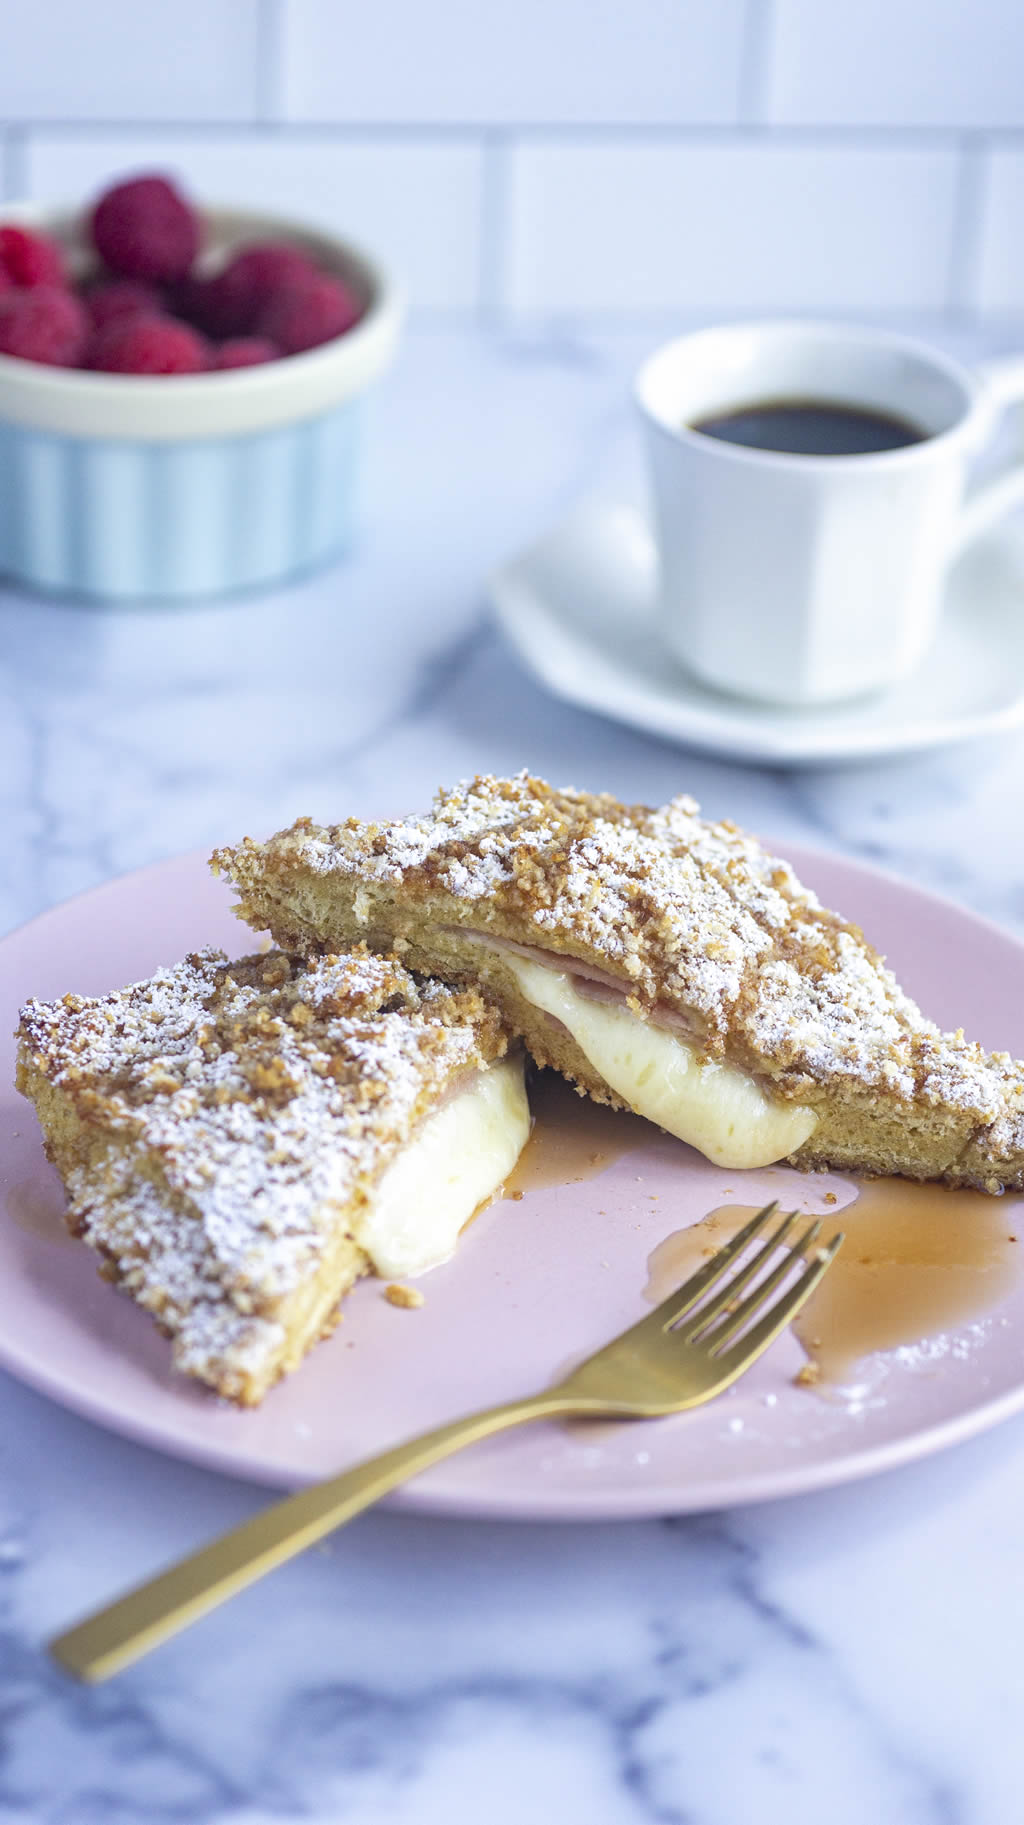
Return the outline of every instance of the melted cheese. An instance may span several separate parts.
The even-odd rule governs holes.
[[[751,1077],[734,1067],[701,1058],[696,1049],[676,1034],[640,1019],[626,1008],[580,995],[569,975],[507,951],[504,960],[529,1002],[561,1021],[600,1077],[637,1113],[692,1145],[716,1165],[737,1169],[761,1167],[788,1156],[807,1139],[817,1124],[817,1115],[807,1106],[772,1101]]]
[[[460,1231],[481,1203],[491,1196],[513,1168],[530,1132],[530,1118],[521,1057],[505,1060],[479,1073],[476,1081],[431,1115],[379,1180],[372,1203],[354,1227],[356,1240],[370,1257],[377,1273],[388,1278],[416,1276],[452,1257]]]

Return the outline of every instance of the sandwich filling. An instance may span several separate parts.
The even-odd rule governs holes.
[[[475,1080],[429,1117],[380,1178],[366,1210],[353,1226],[355,1238],[369,1257],[377,1273],[386,1277],[414,1277],[451,1258],[460,1232],[481,1204],[491,1197],[512,1170],[530,1134],[530,1117],[524,1082],[522,1056],[505,1059],[476,1074]]]
[[[565,1027],[596,1073],[635,1112],[694,1146],[714,1164],[731,1169],[759,1168],[791,1155],[813,1132],[819,1118],[809,1106],[772,1100],[750,1075],[729,1064],[705,1057],[681,1032],[638,1017],[625,1004],[625,996],[595,982],[581,983],[568,971],[544,965],[504,947],[504,960],[525,999]]]

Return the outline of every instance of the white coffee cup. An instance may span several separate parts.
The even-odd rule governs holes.
[[[842,701],[893,684],[917,667],[934,633],[947,567],[965,543],[1024,498],[1024,465],[964,499],[969,468],[992,433],[999,410],[1024,397],[1024,357],[972,371],[921,342],[885,332],[798,321],[721,326],[684,336],[656,350],[639,372],[636,392],[646,431],[660,564],[663,625],[667,645],[694,675],[719,689],[766,702],[796,706]],[[827,403],[907,420],[922,440],[872,454],[807,456],[741,446],[692,428],[702,419],[774,401]]]

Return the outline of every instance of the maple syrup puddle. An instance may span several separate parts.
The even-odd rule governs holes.
[[[849,1381],[853,1366],[869,1354],[915,1344],[975,1318],[1002,1302],[1019,1278],[1018,1262],[1024,1259],[1024,1200],[889,1179],[863,1182],[853,1203],[821,1213],[823,1243],[841,1229],[846,1238],[832,1266],[792,1326],[810,1361],[810,1373],[801,1378],[839,1385]],[[754,1214],[756,1206],[720,1205],[694,1225],[669,1235],[650,1255],[645,1297],[656,1305],[720,1247]]]
[[[544,1069],[531,1081],[530,1100],[534,1121],[529,1140],[504,1187],[504,1198],[520,1199],[525,1193],[552,1186],[581,1182],[597,1176],[624,1154],[651,1143],[652,1125],[640,1117],[610,1109],[580,1095],[557,1073]]]

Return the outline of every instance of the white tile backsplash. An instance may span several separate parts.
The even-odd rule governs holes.
[[[956,157],[951,151],[908,148],[864,148],[821,143],[778,144],[756,135],[742,144],[640,142],[530,142],[513,153],[506,277],[508,302],[514,311],[576,313],[674,310],[691,313],[816,310],[876,315],[941,312],[946,304],[956,187]]]
[[[345,228],[390,258],[408,279],[413,305],[432,312],[741,314],[752,309],[965,319],[1024,312],[1024,0],[647,0],[266,0],[30,0],[0,0],[0,180],[7,194],[87,195],[115,172],[163,166],[178,170],[200,195],[253,200]]]
[[[270,130],[245,134],[62,133],[31,133],[26,150],[29,193],[36,198],[88,199],[116,174],[155,169],[176,175],[198,199],[251,205],[302,217],[346,233],[394,266],[419,310],[473,311],[479,299],[481,150],[474,142],[411,135],[351,141],[313,131],[284,137]]]
[[[1024,125],[1024,7],[1016,0],[775,0],[768,77],[768,117],[775,122],[900,127],[977,128]]]
[[[0,118],[98,120],[115,117],[239,122],[253,117],[257,107],[261,14],[259,0],[175,0],[165,7],[150,0],[2,0],[0,7]]]
[[[983,314],[997,316],[1024,312],[1024,146],[996,148],[988,157],[981,225],[977,285],[974,303]]]
[[[746,0],[548,0],[516,0],[514,5],[477,0],[372,0],[285,0],[285,112],[290,118],[336,122],[637,123],[733,122],[737,119]]]

